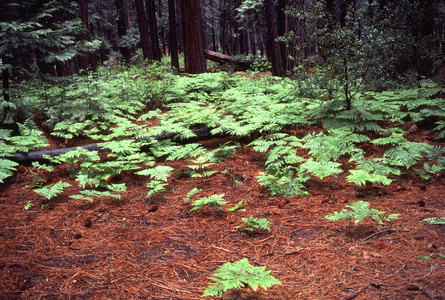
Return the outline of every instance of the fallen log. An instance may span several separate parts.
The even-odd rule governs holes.
[[[250,67],[254,61],[255,60],[239,60],[227,55],[216,52],[209,50],[204,50],[205,54],[205,58],[216,62],[220,64],[227,64],[232,65],[234,66],[236,71],[244,71],[250,68]]]
[[[17,162],[23,164],[29,163],[35,161],[40,161],[44,160],[44,155],[48,155],[52,157],[60,155],[70,151],[74,151],[78,148],[83,148],[89,151],[101,151],[106,152],[110,150],[106,148],[101,146],[100,143],[93,143],[95,144],[81,145],[73,147],[64,148],[49,150],[44,150],[34,151],[26,153],[15,153],[12,159]],[[159,140],[159,141],[171,138],[174,138],[176,134],[172,133],[164,133],[162,134],[136,138],[136,140],[153,139]],[[195,133],[198,137],[193,137],[184,141],[190,142],[196,139],[202,139],[202,135],[208,135],[211,129],[209,128],[201,128],[197,129],[192,129],[192,132]]]

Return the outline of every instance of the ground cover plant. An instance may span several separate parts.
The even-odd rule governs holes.
[[[439,300],[445,293],[445,246],[443,237],[445,148],[443,143],[445,113],[443,86],[427,81],[416,87],[407,87],[379,92],[364,90],[356,93],[348,111],[338,98],[326,98],[325,91],[306,93],[292,79],[245,73],[211,73],[174,77],[160,65],[147,68],[99,68],[96,74],[74,77],[62,84],[29,82],[12,86],[12,97],[20,109],[10,111],[18,121],[15,126],[4,125],[0,130],[0,205],[1,215],[0,298],[108,298],[197,299],[221,294],[224,299],[242,297],[252,299],[363,299],[428,297]],[[400,229],[378,234],[380,222],[393,224]],[[352,217],[359,224],[330,222],[325,216],[336,220]],[[258,281],[257,275],[266,276],[270,281]],[[66,151],[39,153],[41,149]],[[253,230],[260,234],[245,234]]]

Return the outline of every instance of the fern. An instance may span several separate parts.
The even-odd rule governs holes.
[[[311,177],[305,175],[304,173],[299,173],[297,177],[293,177],[293,172],[277,172],[273,174],[267,172],[265,173],[261,173],[258,177],[258,183],[263,186],[267,187],[269,191],[272,195],[279,195],[288,196],[303,195],[307,194],[305,187],[303,183]]]
[[[115,184],[117,185],[112,185],[107,187],[111,190],[102,191],[96,190],[91,190],[89,189],[80,191],[80,194],[76,195],[71,195],[70,197],[74,199],[81,200],[86,200],[92,202],[94,201],[94,198],[104,198],[108,197],[120,199],[121,197],[122,196],[118,193],[126,190],[125,185],[126,184]]]
[[[328,134],[323,133],[306,135],[302,140],[306,142],[303,147],[309,149],[309,154],[313,156],[318,161],[324,161],[335,160],[344,155],[349,154],[351,155],[359,151],[355,146],[356,143],[364,142],[369,140],[369,138],[363,135],[354,133],[346,128],[337,128],[329,131]]]
[[[135,173],[139,175],[149,176],[154,179],[157,180],[167,181],[167,180],[174,168],[167,166],[159,165],[154,168],[142,170]]]
[[[255,267],[250,264],[247,258],[245,258],[233,263],[227,262],[216,270],[209,279],[216,281],[208,285],[202,296],[222,296],[227,290],[238,290],[250,286],[255,292],[260,287],[266,290],[272,286],[282,284],[276,278],[270,275],[270,271],[266,271],[266,267],[257,266]]]
[[[14,147],[15,151],[27,152],[34,149],[40,149],[49,146],[48,142],[41,132],[33,122],[32,120],[28,119],[22,124],[17,122],[18,128],[19,126],[20,135],[6,138],[6,140],[10,142]]]
[[[342,164],[330,161],[314,161],[313,159],[309,159],[301,165],[301,169],[305,170],[309,173],[311,173],[316,176],[322,179],[325,177],[330,176],[337,175],[343,172],[344,171],[339,168]]]
[[[188,192],[186,197],[184,198],[183,199],[184,202],[190,202],[194,201],[192,199],[192,197],[195,195],[201,192],[202,192],[202,190],[195,187],[196,188],[194,188]]]
[[[146,185],[150,190],[147,194],[147,199],[157,194],[165,191],[165,187],[168,183],[157,180],[153,180],[146,184]]]
[[[237,203],[234,207],[228,208],[227,211],[231,212],[239,210],[246,210],[241,208],[244,206],[244,201],[241,200],[241,201]]]
[[[345,209],[339,212],[334,212],[333,214],[325,216],[326,219],[336,222],[336,221],[348,219],[353,219],[356,224],[362,221],[364,218],[369,217],[381,224],[383,224],[383,221],[389,221],[398,218],[398,214],[392,214],[387,217],[381,217],[385,212],[375,209],[369,208],[369,202],[363,201],[359,201],[352,204],[346,206],[352,209],[352,211]]]
[[[208,167],[214,164],[215,163],[209,163],[209,158],[204,156],[200,156],[194,160],[190,160],[194,163],[193,164],[189,164],[186,166],[188,169],[187,173],[193,178],[204,178],[209,177],[217,172],[217,171],[208,170],[204,170]]]
[[[58,181],[60,182],[54,183],[56,184],[46,186],[38,189],[36,189],[33,191],[43,196],[49,200],[57,196],[63,192],[65,188],[69,187],[72,185],[66,182]]]
[[[430,218],[426,218],[422,220],[424,221],[434,225],[445,225],[445,217],[432,217]]]
[[[13,171],[19,166],[19,164],[13,161],[5,159],[0,159],[0,183],[3,183],[5,179],[13,175]]]
[[[350,170],[350,175],[347,176],[347,180],[358,185],[365,185],[369,182],[376,184],[380,184],[387,185],[391,184],[392,180],[386,176],[390,174],[399,175],[402,173],[399,169],[392,167],[390,162],[388,159],[382,158],[364,159],[364,152],[359,152],[351,157],[350,161],[356,161],[356,170]]]
[[[243,224],[234,228],[238,228],[249,231],[253,231],[258,228],[261,228],[270,231],[270,223],[267,219],[263,218],[256,218],[251,215],[249,218],[242,218]]]
[[[224,199],[224,194],[219,194],[221,195],[212,195],[208,197],[204,197],[193,201],[192,204],[194,206],[191,210],[191,211],[200,209],[204,207],[204,206],[208,206],[214,208],[222,209],[222,206],[228,202]]]
[[[209,160],[212,162],[221,162],[226,159],[230,157],[235,153],[237,148],[240,147],[238,143],[234,145],[228,145],[228,143],[225,143],[211,153],[211,156]]]

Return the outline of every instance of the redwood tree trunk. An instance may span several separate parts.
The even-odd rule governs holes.
[[[135,0],[136,10],[137,14],[137,18],[139,29],[144,59],[148,60],[149,61],[153,61],[154,58],[152,49],[150,43],[150,38],[148,26],[148,21],[146,17],[145,9],[144,5],[143,0]]]
[[[171,65],[174,74],[178,74],[179,72],[178,46],[177,35],[176,27],[177,28],[175,9],[175,0],[168,0],[169,18],[169,46],[171,58]]]
[[[206,63],[204,53],[203,33],[200,13],[199,8],[199,0],[182,0],[183,23],[184,33],[184,50],[185,68],[185,72],[195,74],[206,72]]]
[[[87,41],[91,41],[91,34],[89,28],[88,4],[87,0],[80,0],[81,19],[83,24],[84,24],[86,30],[82,35],[82,39]],[[86,70],[90,67],[94,70],[96,69],[96,64],[95,62],[93,53],[89,52],[88,52],[83,56],[81,58],[81,69]]]
[[[129,28],[128,15],[128,11],[127,4],[126,0],[114,0],[117,12],[117,22],[118,36],[122,38],[123,37],[127,34]],[[126,47],[120,47],[119,49],[123,57],[125,62],[128,63],[130,62],[131,54],[130,50]]]
[[[273,0],[265,0],[265,15],[267,30],[267,40],[266,44],[268,56],[270,61],[272,65],[272,75],[277,76],[283,77],[286,75],[283,66],[281,55],[281,51],[278,43],[276,40],[278,36],[277,25],[277,17]]]
[[[150,37],[152,48],[153,55],[153,59],[159,61],[161,60],[161,54],[159,42],[158,30],[156,18],[156,10],[155,1],[153,0],[146,0],[148,14],[148,18],[150,31]]]

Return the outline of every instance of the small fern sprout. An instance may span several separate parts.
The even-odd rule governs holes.
[[[380,211],[376,209],[369,208],[369,202],[363,201],[359,201],[347,206],[353,210],[344,209],[338,213],[337,211],[332,214],[325,216],[325,218],[331,221],[338,222],[336,221],[348,219],[350,220],[354,219],[355,224],[361,222],[364,218],[369,217],[381,224],[385,221],[388,222],[393,219],[397,219],[399,215],[397,214],[391,214],[386,217],[382,216],[386,213],[384,211]]]
[[[209,284],[201,297],[210,296],[214,297],[217,296],[222,296],[227,290],[235,290],[237,293],[241,288],[251,287],[255,292],[260,286],[265,290],[275,285],[281,285],[282,283],[269,273],[272,271],[266,271],[264,266],[252,266],[249,262],[247,258],[244,258],[234,263],[228,262],[217,269],[209,278],[215,282]]]
[[[204,197],[199,199],[192,202],[193,207],[194,206],[191,210],[191,211],[200,209],[206,206],[214,208],[222,209],[222,206],[228,202],[224,199],[225,194],[221,194],[219,195],[212,195],[208,197]]]
[[[234,228],[239,229],[240,229],[252,232],[258,229],[263,229],[268,231],[272,230],[270,228],[270,221],[264,218],[256,218],[251,215],[249,218],[242,218],[243,224]]]

